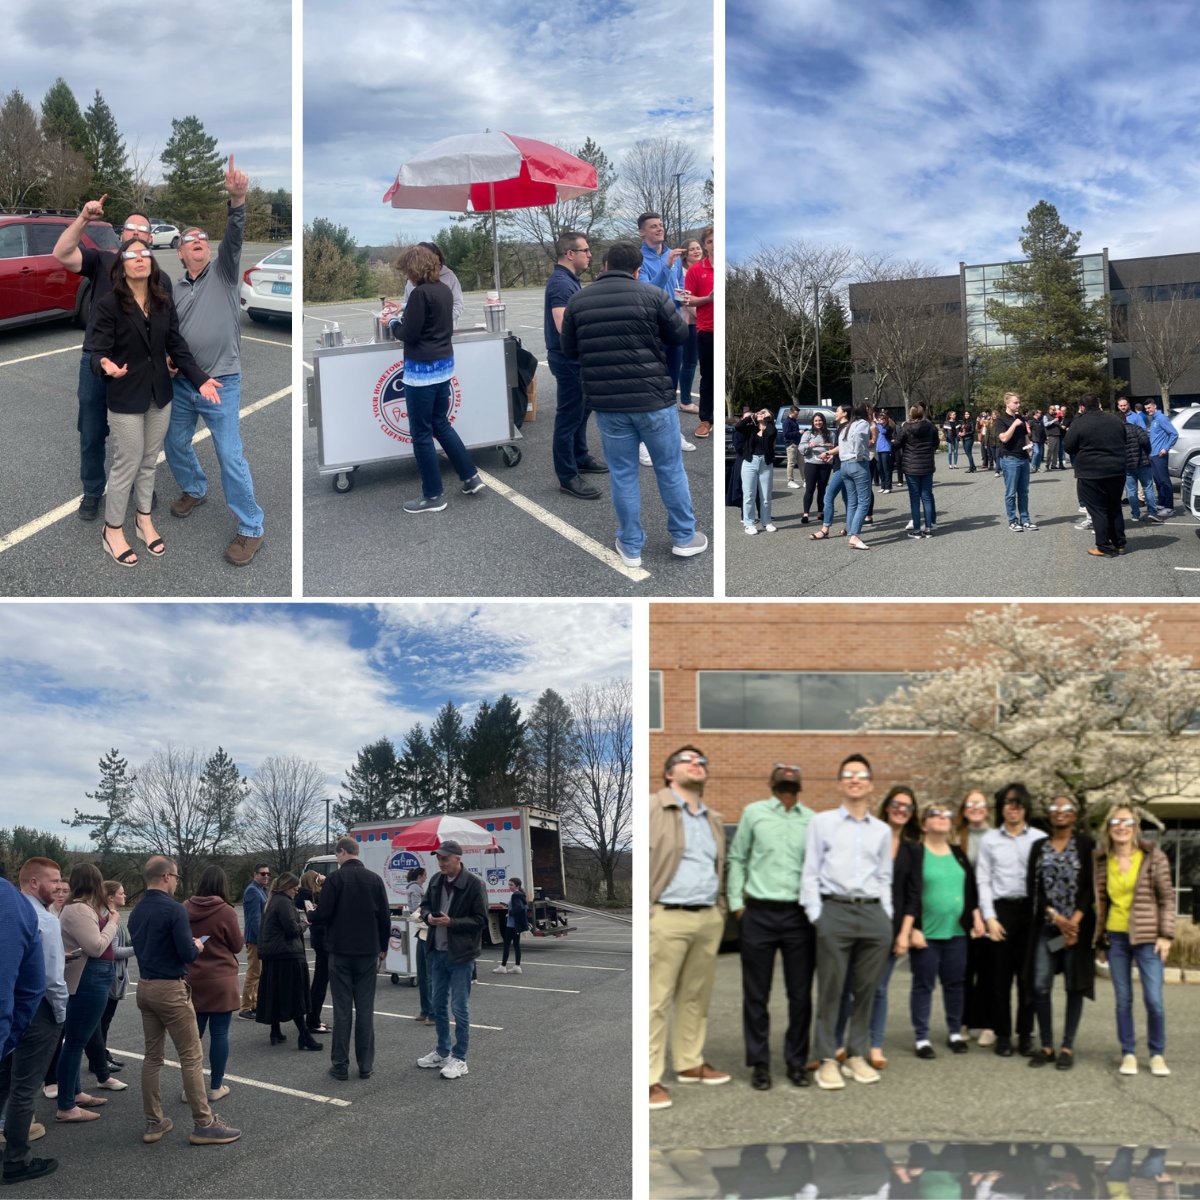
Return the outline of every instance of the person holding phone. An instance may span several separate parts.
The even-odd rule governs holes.
[[[1095,846],[1091,838],[1076,828],[1081,806],[1073,797],[1058,794],[1048,805],[1050,836],[1038,841],[1030,852],[1027,883],[1033,929],[1028,962],[1041,1047],[1028,1061],[1031,1068],[1054,1064],[1060,1071],[1073,1067],[1073,1044],[1082,1014],[1084,997],[1094,1000],[1094,953],[1095,913],[1093,871]],[[1051,991],[1055,974],[1064,976],[1067,998],[1063,1037],[1057,1058],[1053,1048]]]
[[[1037,531],[1037,526],[1030,521],[1028,499],[1030,467],[1029,450],[1032,444],[1027,421],[1021,415],[1021,396],[1015,392],[1006,392],[1004,398],[1005,412],[997,418],[994,426],[997,444],[996,448],[998,469],[1005,479],[1005,509],[1010,531],[1017,532]]]
[[[735,426],[735,431],[741,434],[741,471],[743,498],[743,522],[746,535],[756,535],[759,531],[759,521],[764,532],[776,532],[776,527],[771,521],[771,511],[774,465],[774,450],[777,433],[773,417],[767,408],[742,417]],[[756,519],[756,500],[758,512]]]
[[[308,1029],[310,994],[310,981],[303,939],[303,922],[294,904],[300,881],[294,874],[285,871],[272,885],[271,898],[264,913],[259,948],[263,971],[256,1019],[258,1023],[270,1025],[270,1045],[281,1044],[287,1040],[281,1029],[282,1021],[295,1023],[298,1035],[298,1049],[304,1051],[320,1051],[324,1045],[315,1041]]]

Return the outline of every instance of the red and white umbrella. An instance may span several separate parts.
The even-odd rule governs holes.
[[[433,144],[401,166],[395,181],[382,199],[396,209],[491,212],[495,284],[499,291],[499,266],[495,211],[547,205],[563,200],[577,198],[597,189],[596,167],[548,143],[501,132],[488,132],[452,136]]]
[[[430,852],[435,851],[442,842],[448,840],[456,841],[465,849],[469,847],[496,848],[496,840],[493,834],[474,821],[465,818],[449,815],[431,817],[417,822],[396,833],[392,840],[392,848]]]

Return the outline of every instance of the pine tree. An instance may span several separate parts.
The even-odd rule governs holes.
[[[221,746],[205,763],[200,778],[200,797],[209,814],[209,844],[214,852],[220,852],[236,834],[239,824],[238,807],[251,795],[247,779],[243,777],[235,761]]]
[[[823,395],[835,404],[851,402],[852,394],[853,360],[847,316],[840,297],[831,293],[826,296],[821,308],[821,382]]]
[[[516,803],[526,764],[525,741],[525,728],[518,705],[509,695],[503,694],[494,705],[487,702],[481,704],[466,740],[463,757],[467,784],[465,802],[467,808],[487,808],[508,806]]]
[[[397,771],[399,806],[396,816],[422,815],[438,811],[433,802],[437,776],[437,763],[436,756],[423,725],[417,722],[406,735],[401,750]]]
[[[434,756],[435,768],[432,812],[443,813],[466,808],[463,784],[465,738],[461,712],[450,700],[438,711],[430,730],[430,741]]]
[[[548,687],[539,698],[531,712],[526,725],[526,743],[529,765],[522,794],[523,801],[553,812],[558,812],[570,785],[572,775],[578,763],[578,749],[575,738],[574,719],[570,707],[562,696]]]
[[[177,223],[182,227],[187,225],[212,226],[215,237],[223,229],[225,199],[223,157],[217,150],[217,139],[207,134],[198,117],[188,116],[181,119],[172,119],[172,134],[161,156],[165,171],[166,196],[165,201]]]
[[[88,127],[75,95],[61,75],[48,90],[43,98],[41,110],[43,136],[47,142],[63,142],[75,150],[86,153],[88,146]]]
[[[85,115],[86,132],[84,150],[92,169],[92,180],[89,190],[94,198],[104,194],[127,206],[131,203],[132,180],[127,161],[126,149],[114,116],[98,89]]]
[[[339,830],[346,831],[355,823],[387,820],[398,815],[397,772],[397,760],[395,746],[389,738],[385,737],[360,749],[356,762],[347,772],[341,799],[333,804],[333,815]]]
[[[128,761],[121,757],[116,749],[112,747],[99,762],[100,780],[95,793],[84,793],[98,811],[88,813],[76,808],[74,819],[62,821],[71,828],[84,828],[91,825],[87,835],[95,844],[101,859],[103,871],[121,850],[127,830],[127,816],[136,777],[128,774]]]

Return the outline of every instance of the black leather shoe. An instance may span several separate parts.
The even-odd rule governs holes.
[[[1010,1038],[1002,1037],[997,1039],[994,1048],[994,1052],[997,1056],[1006,1057],[1012,1057],[1014,1052]]]
[[[1019,1037],[1018,1044],[1018,1054],[1023,1057],[1032,1057],[1035,1053],[1035,1045],[1032,1035],[1028,1035]]]
[[[1041,1049],[1033,1053],[1029,1058],[1028,1065],[1032,1068],[1042,1067],[1048,1065],[1054,1065],[1056,1061],[1054,1052],[1051,1050]]]
[[[952,1053],[959,1055],[964,1054],[969,1052],[969,1043],[963,1038],[960,1037],[948,1039],[948,1045]]]
[[[770,1089],[772,1085],[771,1075],[768,1067],[763,1064],[755,1064],[752,1069],[751,1085],[754,1090],[765,1091]]]
[[[1067,1049],[1064,1049],[1059,1052],[1055,1065],[1057,1070],[1063,1071],[1072,1069],[1074,1063],[1074,1057],[1073,1052]]]
[[[373,1073],[373,1069],[363,1070],[359,1069],[359,1078],[363,1080],[369,1079]]]
[[[336,1080],[343,1081],[347,1080],[348,1076],[347,1068],[335,1066],[331,1066],[328,1073],[332,1077]]]
[[[787,1074],[790,1081],[794,1086],[804,1088],[812,1086],[812,1081],[808,1071],[803,1066],[788,1068]]]
[[[915,1052],[917,1057],[926,1060],[935,1059],[937,1056],[935,1051],[931,1044],[925,1043],[916,1047]]]
[[[272,1032],[270,1035],[270,1043],[272,1046],[284,1043],[287,1041],[287,1036],[281,1033],[277,1034]]]
[[[321,1051],[323,1048],[323,1043],[318,1042],[314,1039],[310,1038],[302,1042],[298,1043],[298,1050],[305,1051]]]
[[[98,515],[100,501],[101,497],[90,496],[84,495],[81,500],[77,512],[79,519],[88,522],[96,520]]]
[[[580,476],[576,475],[566,482],[560,482],[560,490],[581,499],[595,499],[601,496],[601,491],[585,482]]]
[[[590,456],[587,459],[577,461],[577,471],[581,474],[605,474],[609,473],[609,467],[604,463]]]

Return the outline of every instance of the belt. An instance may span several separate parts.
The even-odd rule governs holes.
[[[662,904],[661,907],[666,910],[693,912],[698,912],[711,910],[716,905],[690,905],[668,904]]]
[[[839,903],[859,905],[868,904],[880,904],[879,897],[855,897],[842,895],[828,894],[822,894],[821,899],[824,903],[830,901]]]
[[[777,901],[744,896],[744,907],[772,911],[800,911],[798,901]]]

